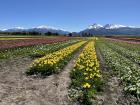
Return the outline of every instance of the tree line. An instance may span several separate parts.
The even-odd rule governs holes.
[[[39,35],[52,36],[58,36],[61,34],[57,33],[53,33],[48,31],[49,32],[43,33],[34,31],[32,32],[26,32],[22,31],[24,32],[0,32],[0,34],[9,35],[33,35],[33,36],[37,35],[35,36]],[[93,34],[89,33],[80,33],[80,34],[73,32],[74,33],[70,33],[66,35],[63,35],[63,36],[67,36],[71,37],[76,36],[86,37],[90,37],[95,36]],[[61,35],[61,36],[62,36],[62,35]]]
[[[45,33],[35,32],[36,31],[30,32],[26,32],[22,31],[24,32],[0,32],[0,34],[11,35],[40,35],[53,36],[58,36],[59,34],[58,33],[54,33],[50,32],[49,31]]]

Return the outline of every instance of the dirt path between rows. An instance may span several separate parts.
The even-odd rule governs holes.
[[[25,71],[29,68],[29,66],[32,61],[33,60],[27,57],[13,59],[9,60],[1,61],[0,64],[0,105],[74,105],[74,103],[72,103],[68,97],[68,87],[70,83],[70,79],[69,77],[70,71],[73,67],[75,62],[75,58],[80,54],[76,53],[74,57],[68,64],[60,74],[57,74],[49,76],[48,77],[43,79],[38,77],[28,77],[25,75]]]
[[[137,99],[129,94],[125,94],[125,92],[123,90],[123,85],[122,87],[121,82],[118,77],[114,75],[113,71],[108,68],[105,64],[105,62],[99,49],[97,47],[96,51],[97,49],[97,53],[99,60],[100,58],[100,63],[101,67],[104,80],[105,83],[103,87],[103,92],[101,94],[97,95],[97,100],[99,105],[139,105],[135,102],[137,102]]]

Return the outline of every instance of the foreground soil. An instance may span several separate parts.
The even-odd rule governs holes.
[[[42,78],[35,76],[26,77],[25,72],[29,67],[29,65],[32,61],[33,60],[27,57],[22,57],[24,58],[17,58],[15,59],[7,60],[0,62],[0,105],[74,105],[74,103],[72,103],[68,97],[68,87],[70,83],[69,73],[72,68],[73,68],[75,59],[72,59],[69,63],[60,74],[58,74],[52,75],[46,78]],[[77,53],[74,57],[74,58],[78,56],[78,54]]]

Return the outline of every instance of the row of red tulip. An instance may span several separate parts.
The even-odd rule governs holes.
[[[46,38],[42,39],[44,38],[34,39],[35,38],[31,39],[27,39],[13,40],[0,40],[0,48],[1,50],[4,49],[14,48],[28,46],[39,45],[44,44],[48,44],[52,43],[65,41],[70,39],[71,38],[63,37],[55,37],[53,38]]]

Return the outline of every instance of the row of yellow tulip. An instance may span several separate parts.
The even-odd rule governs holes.
[[[73,91],[73,89],[74,89],[80,92],[76,92],[74,93],[79,93],[71,96],[76,98],[80,99],[79,98],[85,103],[89,102],[90,98],[91,95],[91,98],[93,94],[90,93],[94,93],[97,89],[98,91],[99,85],[101,82],[101,74],[99,68],[99,60],[98,62],[97,57],[95,49],[95,43],[94,41],[90,41],[85,47],[82,52],[79,56],[77,60],[74,68],[71,73],[72,83],[71,87]],[[72,90],[71,93],[73,93]]]
[[[77,49],[85,43],[86,43],[86,41],[82,41],[80,42],[75,44],[62,49],[52,53],[48,54],[45,56],[41,58],[35,60],[31,65],[29,71],[26,72],[29,74],[37,74],[48,75],[59,72],[63,66],[63,64],[64,66],[71,57],[74,52],[78,50]]]

